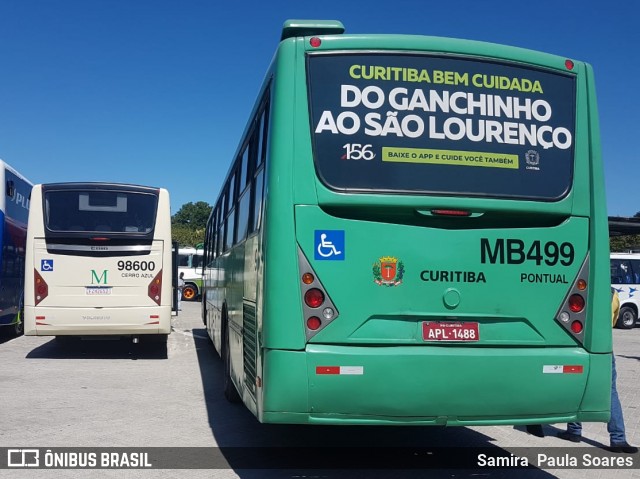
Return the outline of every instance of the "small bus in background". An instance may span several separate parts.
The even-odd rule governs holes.
[[[241,400],[262,423],[389,425],[485,425],[609,420],[612,349],[608,264],[609,241],[593,69],[585,62],[529,50],[473,41],[412,35],[346,35],[340,21],[287,21],[210,217],[206,229],[203,321],[224,366],[224,394],[231,401]]]
[[[136,342],[139,336],[152,335],[164,341],[170,332],[172,273],[170,210],[169,195],[166,189],[111,183],[59,183],[33,186],[27,241],[25,288],[25,334],[44,336],[87,336],[104,335],[133,337]]]
[[[612,252],[610,258],[611,280],[611,285],[618,293],[620,301],[620,311],[616,327],[623,329],[630,329],[634,327],[638,319],[640,308],[640,253],[616,253]]]
[[[11,328],[15,334],[21,334],[23,330],[23,320],[22,316],[24,285],[25,251],[30,198],[32,184],[19,173],[5,162],[0,160],[0,239],[1,243],[0,252],[0,324],[3,330]]]
[[[178,248],[178,275],[183,272],[184,286],[182,292],[182,299],[188,301],[194,301],[200,296],[202,288],[203,276],[202,268],[203,256],[203,248]]]

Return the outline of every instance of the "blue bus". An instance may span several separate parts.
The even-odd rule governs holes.
[[[11,167],[0,159],[0,236],[1,240],[0,255],[0,324],[3,330],[9,328],[16,334],[22,334],[23,330],[22,310],[23,306],[25,254],[26,239],[29,205],[32,183]]]

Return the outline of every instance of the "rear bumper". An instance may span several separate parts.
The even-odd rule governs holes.
[[[121,308],[46,308],[25,306],[24,314],[25,335],[32,336],[77,335],[87,336],[94,335],[128,335],[169,334],[171,330],[171,310],[169,306],[158,308],[133,307]]]
[[[263,422],[330,424],[467,425],[527,424],[578,421],[608,421],[610,405],[611,354],[589,354],[578,348],[543,348],[391,347],[358,347],[313,345],[302,351],[268,351],[265,355],[263,385]],[[554,373],[554,366],[572,366],[583,372]]]

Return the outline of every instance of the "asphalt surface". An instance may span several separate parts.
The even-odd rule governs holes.
[[[526,434],[524,427],[502,426],[457,428],[423,427],[337,427],[262,425],[241,405],[227,403],[222,394],[222,364],[207,337],[201,321],[199,304],[182,302],[183,310],[173,321],[173,331],[166,346],[150,343],[133,344],[129,341],[84,341],[68,344],[45,337],[4,338],[0,345],[0,405],[0,448],[55,448],[162,447],[165,462],[183,464],[191,457],[216,452],[219,458],[212,469],[130,469],[92,470],[60,469],[52,470],[0,469],[0,478],[312,478],[507,478],[640,478],[640,456],[630,456],[636,468],[584,469],[582,463],[576,468],[562,468],[547,464],[542,468],[513,469],[486,466],[475,469],[458,469],[455,454],[461,454],[461,464],[470,451],[491,449],[506,457],[519,456],[525,451],[565,457],[599,456],[609,441],[605,423],[584,424],[584,443],[573,444],[554,437],[565,424],[544,425],[545,439]],[[628,442],[640,445],[640,327],[629,331],[613,330],[618,372],[618,388],[624,412]],[[342,451],[339,464],[327,457],[327,468],[283,468],[279,462],[305,454],[324,460],[322,447],[335,446]],[[431,450],[444,457],[446,467],[400,468],[404,460]],[[246,469],[252,457],[263,457],[270,446],[279,458],[269,469]],[[604,453],[608,457],[625,457]]]

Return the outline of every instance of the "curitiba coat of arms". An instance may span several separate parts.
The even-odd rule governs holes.
[[[372,270],[375,284],[389,287],[398,285],[402,283],[404,272],[404,266],[403,262],[394,257],[386,256],[378,259],[373,265],[373,269]]]

